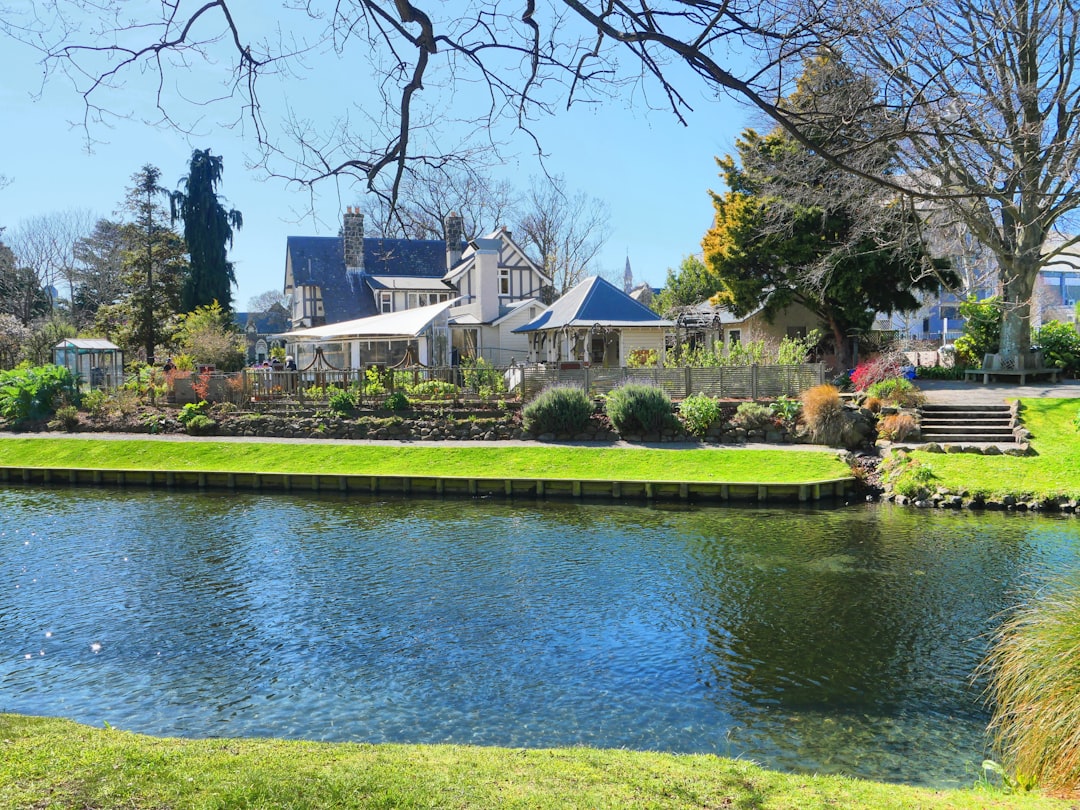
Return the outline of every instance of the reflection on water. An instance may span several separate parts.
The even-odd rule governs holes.
[[[55,715],[150,733],[189,736],[275,736],[330,740],[440,742],[533,747],[576,745],[741,755],[779,769],[832,772],[931,785],[970,784],[982,759],[986,713],[971,677],[996,616],[1048,571],[1077,567],[1077,523],[1065,519],[917,512],[870,506],[838,510],[640,508],[608,505],[381,499],[15,488],[0,492],[0,711]]]

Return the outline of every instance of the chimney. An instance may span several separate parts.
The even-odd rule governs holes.
[[[464,230],[463,218],[457,212],[452,211],[446,215],[444,223],[446,246],[446,267],[449,272],[461,260],[463,248]]]
[[[364,246],[363,242],[364,230],[364,216],[361,212],[359,206],[348,206],[343,218],[342,234],[344,258],[346,269],[364,270]]]

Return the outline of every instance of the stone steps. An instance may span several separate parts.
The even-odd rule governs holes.
[[[1016,443],[1015,422],[1012,407],[1006,404],[994,405],[969,404],[965,405],[925,405],[919,409],[922,440],[926,442],[947,443]]]

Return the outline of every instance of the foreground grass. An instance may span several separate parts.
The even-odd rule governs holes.
[[[1010,796],[988,789],[937,791],[834,777],[778,774],[744,762],[700,755],[692,756],[591,749],[518,750],[454,746],[336,744],[263,740],[186,740],[153,738],[109,729],[96,729],[63,720],[0,714],[0,808],[220,808],[355,808],[378,807],[484,808],[875,808],[1066,808],[1069,803],[1038,796]]]
[[[1012,495],[1040,498],[1080,498],[1080,433],[1073,424],[1080,402],[1075,399],[1047,399],[1043,400],[1023,400],[1021,418],[1033,437],[1032,446],[1036,454],[1028,457],[996,456],[991,457],[966,454],[939,454],[918,452],[911,454],[935,475],[934,485],[956,492],[966,491],[988,497]]]
[[[3,438],[0,442],[0,465],[22,467],[127,469],[346,474],[357,474],[591,480],[714,481],[733,483],[801,483],[849,477],[849,468],[833,453],[776,450],[599,448],[536,446],[445,446],[429,447],[356,444],[298,444],[292,443],[78,439],[52,438]]]

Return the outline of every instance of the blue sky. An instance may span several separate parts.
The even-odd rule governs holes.
[[[343,208],[362,202],[362,190],[347,181],[325,180],[313,193],[266,177],[247,167],[257,154],[254,141],[242,133],[205,122],[197,139],[135,121],[117,121],[111,128],[98,125],[90,131],[99,141],[88,154],[81,126],[82,99],[63,80],[48,82],[40,96],[42,70],[32,49],[6,41],[0,51],[0,119],[0,173],[13,181],[0,192],[0,225],[15,230],[23,219],[69,209],[88,209],[96,216],[114,216],[133,174],[148,162],[161,168],[164,185],[173,189],[185,172],[192,148],[208,148],[225,159],[222,195],[245,216],[231,253],[237,272],[236,308],[243,310],[253,295],[282,286],[286,235],[335,235]],[[737,132],[759,121],[749,109],[729,99],[702,95],[691,88],[687,98],[695,108],[685,128],[664,112],[633,109],[627,99],[564,111],[537,124],[549,173],[564,175],[571,190],[582,190],[609,203],[612,229],[599,263],[601,270],[620,272],[628,256],[637,281],[661,285],[668,267],[676,267],[685,255],[700,251],[700,240],[711,221],[712,209],[706,190],[720,186],[713,157],[732,151]],[[342,63],[329,56],[314,61],[308,74],[285,91],[302,97],[304,108],[332,115],[340,106]],[[498,172],[524,188],[540,168],[525,138],[514,139]],[[128,108],[138,116],[150,115],[153,106],[150,92],[131,83],[110,102],[115,109]],[[272,94],[267,118],[276,120]]]

